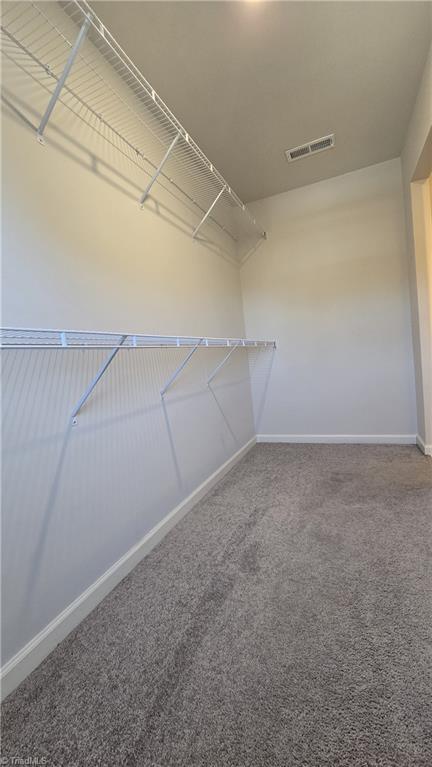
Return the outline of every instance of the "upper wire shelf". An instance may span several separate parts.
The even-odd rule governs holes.
[[[265,232],[248,209],[120,46],[86,0],[70,0],[60,3],[39,3],[25,2],[4,3],[2,13],[2,47],[5,54],[44,86],[52,95],[39,127],[38,136],[43,142],[43,134],[57,100],[75,113],[104,130],[109,130],[116,141],[120,141],[149,176],[139,201],[143,205],[152,185],[157,178],[184,195],[197,212],[197,224],[192,232],[195,238],[205,221],[218,226],[234,241],[239,240],[239,233],[266,238]]]
[[[239,338],[216,338],[210,337],[176,336],[103,332],[97,331],[88,331],[12,328],[0,328],[0,348],[5,349],[109,349],[120,348],[124,349],[145,348],[185,348],[195,347],[198,343],[201,348],[212,347],[275,347],[275,341],[243,339]]]

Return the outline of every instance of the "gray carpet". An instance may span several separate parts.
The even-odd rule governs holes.
[[[432,767],[432,728],[431,661],[432,619],[431,580],[432,463],[413,447],[259,445],[223,480],[7,700],[3,707],[3,756],[46,757],[50,765],[138,765],[142,767]]]

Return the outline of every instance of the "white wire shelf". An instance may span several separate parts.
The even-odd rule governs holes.
[[[186,336],[137,334],[121,332],[117,333],[96,331],[81,331],[69,330],[16,328],[6,327],[0,329],[0,349],[7,349],[116,349],[159,348],[185,348],[195,347],[199,341],[201,348],[228,347],[268,347],[275,348],[275,341],[243,339],[239,338],[221,338]]]
[[[238,230],[234,217],[240,222],[241,233],[265,238],[265,233],[249,210],[206,156],[113,37],[86,0],[70,0],[60,3],[25,2],[3,3],[2,18],[2,49],[5,55],[45,87],[51,97],[39,127],[38,136],[41,141],[57,100],[92,126],[97,124],[103,134],[109,133],[116,144],[121,143],[149,177],[144,183],[140,203],[144,204],[151,187],[156,179],[182,193],[197,211],[197,223],[193,231],[194,238],[205,222],[218,226],[234,240],[238,240]]]
[[[11,328],[0,328],[1,350],[48,350],[107,349],[109,354],[74,407],[70,418],[72,425],[77,425],[77,417],[100,380],[110,366],[118,352],[129,349],[172,348],[187,348],[187,354],[160,390],[162,400],[198,349],[213,348],[225,348],[224,356],[207,378],[207,386],[211,383],[238,348],[276,348],[276,341],[255,340],[236,338],[223,338],[180,336],[169,336],[91,331]]]

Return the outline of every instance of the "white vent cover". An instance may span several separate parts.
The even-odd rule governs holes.
[[[285,155],[289,163],[303,158],[326,150],[334,147],[335,143],[335,134],[330,134],[330,135],[314,140],[310,142],[285,151]]]

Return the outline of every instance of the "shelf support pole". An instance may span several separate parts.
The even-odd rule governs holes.
[[[143,192],[140,199],[140,206],[142,207],[154,183],[160,174],[171,153],[180,137],[181,133],[177,133],[166,152],[149,183]]]
[[[207,381],[208,386],[217,374],[240,344],[239,340],[230,350],[223,359],[212,372]]]
[[[192,234],[192,238],[196,238],[198,232],[209,216],[215,206],[226,189],[226,185],[224,185],[213,202],[208,210],[200,222],[195,229]]]
[[[189,353],[181,364],[176,370],[161,390],[161,397],[163,398],[165,394],[181,372],[187,364],[193,355],[201,344],[205,338],[200,338],[199,340]]]
[[[103,364],[92,381],[91,382],[75,407],[71,416],[72,424],[75,425],[77,420],[77,416],[99,381],[109,366],[128,337],[127,335],[122,335],[117,347],[113,349],[107,360]]]
[[[44,143],[43,133],[62,90],[66,80],[70,72],[80,48],[87,34],[91,21],[90,15],[87,15],[81,27],[77,37],[71,49],[62,73],[51,96],[47,107],[37,131],[37,138],[40,143]]]

